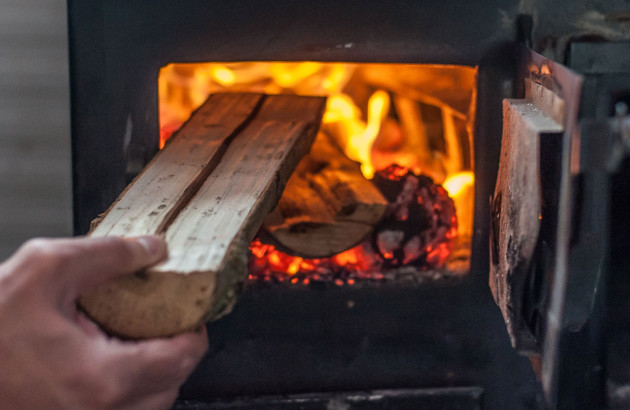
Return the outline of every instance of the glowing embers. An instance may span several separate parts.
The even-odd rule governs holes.
[[[383,268],[389,268],[408,265],[433,268],[443,266],[452,249],[453,241],[457,235],[457,219],[453,202],[443,187],[434,184],[430,178],[407,171],[397,165],[393,165],[377,174],[374,179],[375,184],[389,201],[387,214],[375,228],[372,242],[383,260]]]
[[[377,173],[373,182],[388,200],[389,205],[385,215],[368,238],[357,246],[329,258],[307,259],[282,252],[272,245],[257,239],[249,246],[253,256],[250,260],[250,279],[307,284],[313,281],[331,282],[338,285],[354,284],[356,279],[380,280],[389,279],[413,279],[418,281],[448,275],[458,275],[465,273],[457,266],[462,256],[463,244],[457,240],[457,219],[453,202],[444,188],[436,184],[428,177],[414,174],[396,164]],[[453,253],[454,248],[460,251]]]

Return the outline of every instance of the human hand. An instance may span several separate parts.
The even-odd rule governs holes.
[[[76,310],[76,301],[79,295],[107,280],[125,274],[129,274],[156,263],[167,256],[166,244],[158,237],[124,238],[109,237],[105,238],[37,239],[27,242],[9,259],[0,266],[0,408],[41,409],[55,408],[70,409],[151,409],[168,408],[176,398],[179,388],[193,370],[207,349],[207,337],[205,329],[167,339],[156,339],[144,341],[124,341],[106,336],[93,322]]]

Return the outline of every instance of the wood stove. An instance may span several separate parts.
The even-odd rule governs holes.
[[[299,4],[288,1],[222,3],[197,1],[114,2],[69,0],[75,233],[86,233],[91,220],[104,210],[159,150],[158,72],[170,63],[264,61],[368,62],[458,65],[477,67],[474,143],[475,204],[471,263],[467,274],[454,279],[411,283],[403,281],[365,282],[351,287],[317,283],[297,287],[284,284],[248,283],[233,313],[208,326],[211,350],[181,392],[179,408],[369,408],[365,403],[400,408],[535,408],[547,405],[561,408],[598,405],[609,395],[623,404],[622,388],[627,379],[621,369],[606,389],[604,330],[608,322],[597,311],[609,299],[601,287],[608,280],[598,267],[607,259],[609,234],[605,220],[609,194],[602,183],[619,170],[617,156],[615,166],[605,166],[626,129],[609,119],[611,107],[628,100],[628,59],[618,50],[627,50],[627,43],[601,42],[628,38],[622,2],[592,8],[591,1],[553,3],[488,0],[476,5],[453,0],[425,4],[400,0],[386,2],[325,2]],[[502,124],[501,99],[525,96],[525,78],[565,98],[568,113],[563,134],[546,141],[541,160],[544,218],[533,261],[527,260],[522,300],[515,318],[523,323],[528,334],[511,343],[532,357],[536,369],[542,360],[542,390],[529,361],[513,351],[501,316],[488,289],[490,226],[496,205],[495,184],[499,163]],[[586,74],[584,97],[579,105],[580,79],[553,61],[529,53],[530,46]],[[623,171],[615,183],[622,186],[612,201],[613,210],[624,198]],[[610,143],[607,149],[595,149],[604,130]],[[577,257],[590,243],[597,243],[588,258]],[[623,340],[625,332],[617,332],[614,340]],[[612,232],[623,240],[623,228]],[[583,125],[577,127],[578,106]],[[624,299],[613,291],[611,299]]]

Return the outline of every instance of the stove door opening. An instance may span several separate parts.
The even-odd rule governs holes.
[[[343,286],[378,281],[410,281],[418,283],[428,280],[466,275],[470,268],[474,204],[473,128],[475,116],[476,68],[450,65],[364,64],[300,62],[240,62],[236,63],[198,63],[172,64],[162,67],[158,80],[161,148],[168,139],[212,93],[245,92],[328,96],[328,102],[318,135],[311,151],[301,162],[288,183],[281,199],[250,246],[249,281],[303,285],[322,282]]]

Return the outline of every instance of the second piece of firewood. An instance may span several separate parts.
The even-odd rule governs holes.
[[[135,339],[172,335],[193,329],[224,312],[233,302],[240,284],[247,276],[248,246],[268,213],[276,204],[288,179],[300,160],[308,151],[317,132],[325,104],[325,98],[314,97],[227,94],[211,97],[191,118],[158,156],[119,198],[91,232],[91,236],[164,234],[169,248],[169,256],[166,261],[143,272],[106,283],[80,298],[80,303],[86,313],[105,329],[117,335]]]
[[[381,218],[387,206],[387,201],[370,181],[364,178],[360,171],[360,166],[346,157],[329,139],[325,133],[320,132],[309,154],[302,161],[288,183],[285,191],[276,208],[265,221],[264,227],[285,250],[295,255],[310,258],[328,257],[346,250],[361,242],[372,230],[374,226]]]
[[[522,351],[531,351],[537,348],[537,342],[531,331],[528,319],[524,316],[523,295],[531,280],[531,265],[539,238],[542,214],[541,156],[541,140],[561,141],[563,130],[562,124],[552,117],[562,120],[565,103],[552,91],[537,84],[529,84],[525,99],[519,100],[503,99],[503,131],[499,169],[492,203],[491,226],[491,245],[490,286],[493,296],[503,315],[513,347]]]

